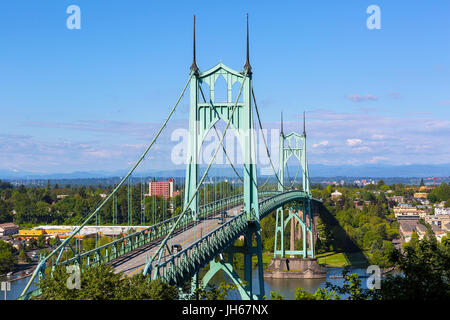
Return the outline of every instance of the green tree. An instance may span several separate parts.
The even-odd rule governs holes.
[[[374,289],[365,289],[361,287],[361,281],[357,274],[351,274],[349,268],[345,267],[342,272],[342,275],[344,279],[342,286],[334,285],[328,282],[326,284],[326,288],[337,294],[335,295],[346,295],[346,300],[377,300],[381,298],[378,291]]]
[[[23,249],[19,251],[18,258],[23,262],[28,263],[29,261],[29,259],[27,255],[25,250]]]
[[[449,185],[444,182],[440,184],[440,186],[434,189],[427,195],[427,199],[431,202],[437,202],[446,201],[450,199],[450,185]]]
[[[0,274],[2,273],[6,273],[12,270],[15,266],[17,262],[17,260],[13,253],[13,249],[12,248],[8,243],[4,241],[0,241]]]
[[[37,248],[44,248],[46,245],[46,239],[44,235],[39,235],[37,239]]]
[[[417,232],[413,231],[411,235],[411,238],[409,242],[405,242],[403,245],[403,248],[406,249],[407,247],[416,248],[419,242],[419,238]]]
[[[12,216],[9,211],[7,203],[1,197],[0,199],[0,223],[11,222],[12,220]]]
[[[228,300],[229,294],[232,290],[236,290],[238,286],[233,283],[222,282],[218,285],[214,285],[208,284],[207,288],[205,289],[201,288],[201,286],[195,290],[195,292],[193,296],[199,299],[200,300]]]
[[[450,300],[450,245],[447,241],[441,244],[434,239],[425,238],[415,246],[408,246],[404,248],[404,252],[397,250],[392,251],[390,258],[399,268],[403,273],[400,275],[389,275],[381,282],[381,293],[382,299],[391,300]]]
[[[39,281],[38,286],[43,293],[36,299],[45,300],[139,300],[143,299],[160,300],[172,300],[178,298],[178,289],[159,280],[153,281],[149,281],[149,277],[139,273],[131,277],[126,277],[121,273],[113,273],[113,266],[107,265],[94,266],[86,268],[81,274],[81,278],[80,289],[69,289],[67,285],[67,281],[70,275],[66,270],[66,266],[58,265],[51,275],[49,270],[45,277]]]
[[[282,295],[275,291],[270,291],[270,298],[266,299],[269,300],[284,300],[284,297]]]
[[[172,286],[166,283],[159,279],[155,280],[149,281],[149,276],[144,276],[141,272],[129,278],[126,278],[121,281],[125,281],[124,285],[125,289],[124,291],[125,295],[119,298],[122,300],[173,300],[178,299],[179,292],[176,286]]]

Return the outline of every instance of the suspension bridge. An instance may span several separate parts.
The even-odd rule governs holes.
[[[221,63],[201,73],[196,62],[195,19],[194,15],[193,58],[188,79],[174,106],[150,143],[141,156],[113,190],[84,220],[75,230],[46,256],[42,256],[20,298],[27,299],[40,294],[39,289],[31,290],[31,285],[46,275],[58,265],[66,266],[77,265],[82,271],[86,268],[103,264],[111,264],[115,271],[130,276],[138,272],[180,287],[190,281],[192,290],[199,286],[206,287],[217,272],[223,271],[237,286],[241,299],[263,299],[264,293],[261,231],[260,220],[276,211],[275,246],[274,257],[288,254],[314,258],[314,246],[312,214],[320,200],[313,198],[310,191],[306,147],[306,131],[304,126],[301,134],[295,132],[285,135],[281,126],[279,157],[279,167],[276,171],[265,137],[252,84],[253,75],[249,57],[249,32],[247,15],[246,42],[246,60],[242,71],[234,70]],[[94,249],[87,251],[81,249],[80,231],[89,224],[99,223],[101,212],[107,208],[112,210],[113,222],[117,222],[117,195],[121,188],[128,188],[128,209],[132,208],[130,193],[130,182],[135,171],[149,153],[166,127],[188,87],[190,96],[188,149],[184,193],[184,203],[180,214],[150,224],[140,230],[118,238],[106,244],[97,243]],[[242,184],[242,192],[224,193],[225,197],[209,202],[200,202],[200,191],[206,192],[205,180],[220,149],[226,155],[229,164]],[[254,111],[273,173],[278,185],[276,191],[264,188],[270,177],[259,187],[257,178]],[[243,169],[240,174],[225,150],[224,137],[231,127],[241,146],[243,161]],[[204,140],[212,128],[219,140],[211,160],[202,175],[200,175],[199,156]],[[300,225],[303,239],[302,250],[286,250],[284,244],[285,225],[294,220]],[[293,184],[285,184],[284,172],[290,157],[297,159],[302,170],[302,187],[298,190],[293,190]],[[227,97],[225,102],[215,101],[215,84],[220,76],[226,81]],[[233,268],[233,258],[234,254],[242,254],[244,258],[244,275],[243,280]],[[257,256],[258,292],[252,278],[252,256]],[[216,125],[219,120],[227,123],[222,134],[217,131]],[[209,271],[199,280],[199,272],[209,265]],[[233,97],[233,84],[240,86],[237,96]],[[243,237],[243,246],[236,246],[235,241]],[[205,96],[204,87],[209,88],[209,98]],[[146,218],[141,214],[141,222]]]

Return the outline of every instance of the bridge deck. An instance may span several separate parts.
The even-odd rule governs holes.
[[[110,262],[116,273],[122,272],[127,276],[131,276],[137,272],[142,271],[145,266],[147,259],[147,255],[150,259],[158,248],[163,238],[137,249]],[[184,248],[189,246],[203,236],[216,228],[220,227],[219,220],[220,214],[218,213],[207,219],[200,220],[183,232],[180,232],[173,236],[168,242],[169,248],[175,244],[180,244]],[[238,205],[227,210],[227,215],[225,219],[225,222],[238,215],[243,207],[243,205]],[[162,261],[171,255],[166,251],[163,256]]]

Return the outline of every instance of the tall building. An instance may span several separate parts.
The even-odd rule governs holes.
[[[174,193],[173,186],[173,179],[171,178],[166,182],[161,182],[149,181],[149,196],[158,195],[162,195],[165,199],[174,197],[173,196],[173,191]]]

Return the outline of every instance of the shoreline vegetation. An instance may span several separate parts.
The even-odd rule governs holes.
[[[333,252],[328,252],[317,254],[316,257],[318,262],[321,266],[329,268],[334,267],[366,267],[371,264],[367,262],[367,258],[363,252],[337,252],[331,251]]]

